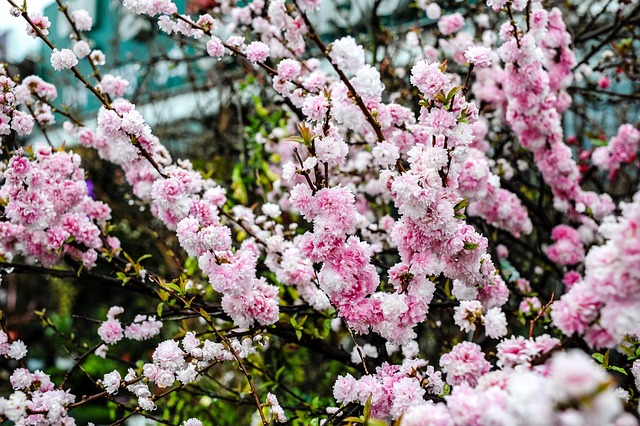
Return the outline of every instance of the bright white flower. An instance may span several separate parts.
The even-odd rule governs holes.
[[[488,337],[495,338],[499,338],[505,336],[507,333],[507,320],[505,315],[499,307],[495,307],[487,311],[487,312],[483,317],[485,328],[485,333]]]
[[[20,340],[15,340],[10,346],[8,351],[7,356],[14,359],[19,360],[23,358],[27,355],[28,350],[25,344]]]
[[[120,373],[116,370],[115,370],[110,373],[105,374],[103,378],[102,383],[107,393],[112,395],[117,393],[121,383],[121,377]]]

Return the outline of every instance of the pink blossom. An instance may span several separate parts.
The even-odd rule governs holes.
[[[428,99],[432,98],[443,89],[447,81],[447,79],[440,69],[438,63],[430,63],[424,60],[420,60],[412,69],[411,74],[411,83],[419,89]]]
[[[523,299],[523,300],[520,304],[519,309],[524,315],[530,314],[534,314],[538,312],[542,305],[540,301],[537,297],[528,297]]]
[[[29,13],[29,17],[34,26],[38,28],[44,35],[48,35],[49,31],[48,29],[51,24],[47,17],[43,16],[38,13]],[[28,23],[27,28],[27,33],[34,39],[38,37],[37,33]]]
[[[454,424],[453,420],[445,404],[439,403],[426,402],[424,403],[411,406],[404,414],[401,421],[400,426],[453,426]]]
[[[490,308],[483,317],[483,321],[485,326],[485,333],[488,337],[496,339],[505,336],[507,333],[507,320],[504,312],[498,307]]]
[[[343,71],[348,73],[355,74],[360,67],[364,66],[364,49],[359,45],[355,41],[351,36],[348,36],[337,40],[332,43],[329,55],[333,64]]]
[[[482,306],[480,302],[475,300],[470,301],[461,301],[459,306],[454,308],[454,320],[460,329],[466,332],[473,331],[476,329],[476,321],[479,321],[482,316]]]
[[[547,254],[550,259],[562,265],[572,265],[581,262],[584,258],[584,249],[581,241],[580,240],[580,236],[576,230],[566,225],[558,225],[552,230],[551,237],[555,242],[554,244],[548,247]]]
[[[322,122],[325,118],[328,108],[329,104],[327,99],[324,94],[320,94],[315,96],[308,96],[305,100],[302,108],[302,112],[307,116],[309,120],[313,121]]]
[[[18,368],[11,374],[10,381],[12,386],[14,390],[26,389],[30,387],[33,381],[33,378],[29,370],[25,368]]]
[[[634,379],[635,385],[637,389],[640,389],[640,360],[635,360],[632,365],[631,370]]]
[[[30,115],[17,110],[14,110],[11,122],[11,127],[17,134],[22,136],[30,134],[33,128],[34,124],[34,118]]]
[[[27,355],[28,351],[27,346],[20,340],[15,340],[10,344],[7,353],[6,351],[6,356],[13,359],[17,360],[21,360]]]
[[[432,20],[436,20],[440,18],[441,14],[441,9],[439,5],[435,2],[432,2],[427,5],[424,9],[428,18]]]
[[[489,6],[493,8],[493,10],[497,12],[498,11],[503,7],[504,7],[507,2],[507,0],[487,0],[486,2],[487,6]]]
[[[123,336],[123,329],[119,320],[109,320],[102,323],[102,324],[98,329],[98,334],[105,343],[110,344],[114,344],[121,340]]]
[[[64,69],[68,69],[78,64],[78,60],[72,50],[68,49],[61,49],[63,50],[54,49],[51,54],[51,64],[54,69],[58,71]]]
[[[114,97],[122,97],[124,94],[129,84],[129,82],[122,77],[114,76],[110,74],[105,74],[100,82],[99,87],[103,93],[106,93]]]
[[[106,59],[104,53],[100,50],[93,50],[90,54],[89,56],[91,60],[95,65],[100,66],[104,65],[106,61]]]
[[[491,366],[485,357],[479,345],[469,342],[463,342],[458,344],[448,353],[442,356],[440,360],[440,364],[447,377],[447,383],[451,385],[458,385],[465,382],[471,386],[475,386],[479,377],[489,371]]]
[[[134,318],[133,323],[125,327],[124,334],[126,338],[141,341],[149,339],[159,334],[162,326],[162,322],[157,320],[154,316],[138,315]]]
[[[245,52],[249,61],[254,62],[262,63],[268,58],[270,50],[268,45],[262,42],[258,41],[254,41],[249,44],[246,48]]]
[[[284,59],[278,63],[277,71],[280,78],[287,80],[292,80],[298,77],[301,71],[301,63],[293,59]]]
[[[165,14],[169,15],[177,12],[177,6],[170,0],[156,0],[152,2],[149,2],[145,0],[125,0],[122,5],[136,14],[146,14],[152,16],[159,14]]]
[[[597,367],[593,360],[589,356],[578,350],[574,350],[569,352],[561,352],[555,355],[551,361],[551,376],[556,385],[559,392],[561,400],[568,400],[591,394],[604,384],[611,383],[606,373],[603,369]]]
[[[221,58],[224,54],[225,49],[221,41],[218,37],[212,36],[210,40],[206,44],[207,53],[211,56],[217,58]]]
[[[485,67],[489,67],[491,64],[491,49],[484,46],[476,45],[468,48],[464,55],[469,62],[475,66],[480,68]]]
[[[456,12],[452,14],[441,16],[438,22],[438,28],[442,34],[446,36],[452,34],[456,32],[463,27],[465,22],[464,18],[461,14]]]
[[[602,89],[606,89],[610,87],[611,83],[609,78],[606,76],[601,76],[597,83],[598,88]]]
[[[315,141],[316,153],[318,160],[329,164],[330,166],[342,164],[348,153],[348,146],[340,134],[334,129],[334,131],[329,131],[327,135],[319,138]]]
[[[75,23],[76,28],[80,31],[90,31],[92,27],[93,23],[92,18],[86,10],[80,9],[72,12],[71,15]]]

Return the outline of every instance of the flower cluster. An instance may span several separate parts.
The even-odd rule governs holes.
[[[551,231],[551,238],[555,243],[547,248],[547,254],[551,260],[562,265],[574,265],[583,261],[584,259],[584,249],[578,231],[573,228],[566,225],[558,225]]]
[[[357,380],[349,374],[338,378],[334,386],[334,397],[340,403],[348,403],[356,401],[363,405],[371,398],[371,413],[373,417],[397,419],[410,407],[423,402],[424,394],[440,395],[443,391],[444,384],[439,373],[425,361],[419,360],[405,360],[402,365],[393,365],[384,363],[376,369],[376,375],[366,375]]]
[[[67,416],[67,406],[75,401],[75,396],[66,390],[56,388],[48,375],[39,370],[32,372],[25,368],[16,368],[9,379],[14,392],[8,398],[0,397],[0,414],[19,425],[55,425],[72,426],[76,424],[74,418]]]
[[[637,157],[637,152],[640,145],[640,131],[629,124],[622,124],[618,130],[617,135],[612,138],[607,146],[604,146],[595,148],[592,154],[592,162],[598,167],[604,170],[609,170],[611,179],[616,175],[622,164],[633,162]]]
[[[200,341],[193,332],[188,332],[180,343],[175,340],[166,340],[158,344],[152,355],[152,362],[143,364],[141,372],[137,373],[133,368],[129,368],[124,378],[115,370],[104,375],[101,383],[107,393],[114,394],[121,388],[125,388],[138,398],[137,404],[141,409],[151,411],[156,409],[153,393],[148,384],[153,383],[160,389],[169,388],[177,380],[184,385],[197,381],[203,373],[216,364],[238,358],[242,359],[256,352],[255,342],[249,338],[241,339],[229,339],[228,344],[218,343],[207,339]],[[279,418],[285,414],[278,409],[279,404],[275,403],[272,409],[275,418]]]
[[[526,368],[498,370],[486,373],[477,379],[477,383],[464,383],[454,388],[451,394],[445,397],[446,403],[421,402],[409,408],[405,413],[400,424],[404,426],[431,425],[468,425],[473,424],[520,425],[575,424],[587,425],[618,424],[638,424],[632,416],[623,413],[621,399],[617,396],[613,380],[585,354],[579,351],[556,353],[545,365],[544,373]]]
[[[47,148],[14,149],[7,135],[28,136],[36,123],[43,132],[55,122],[54,111],[69,117],[62,130],[120,168],[135,197],[174,238],[175,259],[186,259],[170,282],[157,274],[140,273],[142,291],[161,300],[158,316],[138,315],[125,324],[123,307],[112,306],[98,328],[96,357],[119,350],[122,339],[145,341],[159,335],[164,321],[185,320],[179,333],[149,348],[149,358],[95,377],[100,396],[136,411],[156,411],[165,395],[198,388],[219,368],[235,378],[243,374],[263,424],[288,420],[275,394],[261,395],[271,366],[257,351],[263,335],[276,334],[275,345],[299,345],[348,363],[353,331],[364,341],[351,352],[351,362],[366,373],[339,376],[332,392],[338,403],[368,406],[370,416],[402,425],[637,424],[636,419],[623,413],[622,400],[631,401],[632,393],[615,389],[613,379],[583,352],[568,350],[571,346],[618,348],[635,360],[640,330],[640,230],[640,194],[625,205],[631,192],[611,195],[587,191],[588,164],[578,165],[563,135],[563,114],[570,106],[569,86],[573,84],[576,61],[570,33],[559,9],[546,10],[541,0],[488,1],[472,10],[505,11],[505,15],[463,14],[428,0],[416,2],[436,29],[432,40],[412,28],[403,34],[408,46],[399,49],[374,29],[373,52],[350,35],[325,44],[326,35],[315,30],[309,12],[320,7],[320,0],[197,1],[188,6],[204,15],[181,14],[172,0],[123,0],[127,13],[147,15],[167,36],[187,39],[202,72],[239,59],[247,70],[272,77],[265,91],[285,114],[260,107],[260,125],[246,129],[251,156],[240,175],[253,170],[258,194],[227,196],[226,189],[200,171],[198,163],[173,159],[127,95],[129,82],[116,69],[85,84],[101,104],[95,125],[81,125],[70,113],[54,105],[58,90],[38,77],[13,78],[0,66],[0,140],[8,159],[0,165],[0,259],[4,273],[16,262],[54,267],[60,262],[118,269],[120,241],[108,236],[111,209],[90,195],[78,154]],[[0,399],[0,415],[19,424],[75,424],[66,411],[81,405],[69,391],[55,388],[46,374],[17,367],[11,376],[12,395]],[[640,135],[634,124],[623,124],[608,145],[580,153],[580,159],[617,176],[623,164],[635,163]],[[86,57],[94,69],[107,61],[79,32],[90,31],[94,21],[85,10],[65,12],[73,26],[72,49],[51,48],[50,66],[64,73]],[[26,346],[0,330],[0,355],[16,360],[26,357]],[[29,35],[44,38],[50,26],[48,18],[29,13]],[[434,366],[419,358],[420,351],[436,347]],[[551,287],[557,295],[563,279],[565,294],[543,306]],[[513,334],[527,318],[531,337]],[[640,365],[637,359],[629,369],[638,388]],[[607,89],[613,83],[603,72],[596,87]],[[200,419],[174,419],[186,426],[202,426]],[[550,199],[565,223],[545,210]],[[256,388],[249,370],[260,371],[259,384]],[[442,336],[417,339],[426,329]],[[215,293],[198,292],[207,281]]]
[[[5,356],[3,357],[19,360],[25,357],[28,351],[26,345],[20,340],[16,340],[12,342],[9,342],[9,337],[4,331],[0,330],[0,355]]]
[[[10,160],[8,167],[4,172],[5,181],[0,188],[0,198],[5,204],[5,220],[0,221],[0,234],[2,238],[0,253],[5,257],[10,259],[17,254],[40,261],[46,265],[53,265],[68,255],[82,262],[85,267],[90,268],[94,266],[101,251],[111,252],[119,247],[118,239],[109,237],[107,246],[102,238],[106,223],[110,218],[110,209],[106,204],[92,199],[89,195],[78,155],[62,151],[54,152],[49,148],[41,148],[35,152],[33,160],[29,159],[23,150]]]
[[[162,326],[162,322],[158,320],[154,316],[140,315],[136,315],[133,322],[123,328],[121,322],[116,317],[123,313],[124,309],[118,306],[112,306],[107,313],[107,321],[103,322],[98,329],[97,333],[105,344],[112,345],[120,341],[123,337],[134,340],[141,341],[147,340],[159,334]]]
[[[572,286],[560,300],[554,303],[551,315],[555,326],[567,335],[579,334],[593,347],[615,347],[627,334],[636,335],[640,321],[640,299],[636,290],[640,284],[640,275],[637,268],[640,243],[640,231],[638,227],[640,220],[640,195],[636,194],[632,203],[623,204],[621,217],[609,217],[600,227],[600,231],[607,241],[604,245],[591,247],[586,257],[584,277]]]
[[[34,124],[34,118],[30,115],[16,109],[20,102],[19,88],[16,84],[7,74],[4,66],[0,65],[0,138],[11,133],[12,130],[22,136],[29,135],[32,131]]]

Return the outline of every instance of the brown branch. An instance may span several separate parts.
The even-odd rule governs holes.
[[[530,320],[529,333],[529,338],[531,339],[533,335],[533,332],[535,324],[539,319],[541,319],[544,314],[554,301],[555,293],[552,293],[551,297],[548,303],[543,306],[540,310],[537,315],[534,319]]]

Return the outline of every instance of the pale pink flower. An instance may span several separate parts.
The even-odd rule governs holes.
[[[452,34],[456,32],[463,27],[465,22],[464,18],[461,14],[456,12],[452,14],[442,16],[439,20],[437,26],[441,33],[446,36]]]
[[[11,127],[17,134],[22,136],[30,134],[33,128],[34,124],[34,118],[30,115],[26,113],[22,112],[18,110],[14,110],[13,115],[11,122]]]
[[[329,55],[333,64],[335,64],[338,68],[344,72],[355,74],[360,67],[364,66],[365,62],[364,53],[364,49],[350,36],[348,36],[337,40],[332,43]]]
[[[43,16],[38,13],[29,13],[29,17],[34,26],[38,28],[44,35],[50,34],[48,29],[51,25],[51,24],[47,17]],[[32,25],[27,24],[27,33],[34,39],[38,37],[37,32],[30,26]]]
[[[458,385],[462,383],[467,383],[471,386],[475,386],[479,377],[488,372],[491,366],[485,357],[479,345],[469,342],[463,342],[458,344],[448,353],[442,356],[440,360],[440,364],[446,376],[447,383],[451,385]]]
[[[79,10],[73,11],[71,15],[75,23],[76,28],[80,31],[90,31],[92,27],[93,23],[92,18],[86,10],[81,9]]]
[[[507,333],[507,320],[505,314],[500,308],[496,307],[488,310],[486,314],[483,317],[485,328],[485,333],[488,337],[496,339],[505,336]]]
[[[476,321],[480,320],[482,316],[482,306],[480,302],[476,300],[470,301],[461,301],[459,306],[454,308],[454,322],[462,330],[466,332],[473,331],[476,329]]]
[[[430,63],[424,60],[421,60],[412,68],[410,81],[415,86],[424,94],[427,99],[431,99],[444,88],[448,81],[447,77],[441,71],[438,63]]]
[[[491,49],[484,46],[478,45],[470,46],[466,51],[464,55],[467,60],[476,67],[480,68],[485,67],[489,67],[491,64]]]
[[[424,9],[428,18],[432,20],[436,20],[440,18],[442,13],[441,8],[436,2],[432,2],[427,5]]]
[[[292,80],[298,77],[301,71],[301,64],[297,60],[291,59],[284,59],[278,63],[277,71],[280,78],[287,80]]]
[[[103,93],[106,93],[113,97],[122,97],[126,90],[129,85],[128,81],[121,77],[109,74],[105,74],[100,82],[98,86]]]
[[[262,42],[258,41],[254,41],[249,44],[246,48],[245,52],[249,61],[253,62],[262,63],[268,58],[270,50],[268,45]]]
[[[123,329],[119,320],[112,319],[104,322],[98,329],[98,334],[105,343],[110,344],[114,344],[121,340],[123,336]]]
[[[91,50],[90,46],[87,41],[83,40],[79,40],[81,41],[76,42],[73,47],[73,51],[76,56],[76,57],[81,59],[84,58],[90,54]]]
[[[207,53],[211,56],[216,58],[220,58],[224,55],[225,49],[223,45],[221,40],[216,36],[212,36],[210,40],[206,44]]]
[[[55,70],[59,71],[63,69],[68,69],[78,64],[77,58],[73,51],[69,49],[61,49],[63,50],[54,49],[51,54],[51,58],[50,61],[52,66]]]

